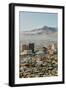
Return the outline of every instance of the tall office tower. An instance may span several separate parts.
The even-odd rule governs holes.
[[[32,50],[33,54],[34,52],[34,43],[29,43],[29,50]]]

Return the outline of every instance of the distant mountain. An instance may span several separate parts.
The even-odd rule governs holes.
[[[19,33],[19,37],[20,45],[24,44],[35,43],[35,45],[36,47],[39,46],[37,47],[46,46],[52,43],[57,43],[58,37],[58,35],[57,28],[53,27],[44,26],[44,27],[36,29],[35,29],[28,31],[20,31]]]
[[[24,31],[20,33],[24,34],[29,35],[41,34],[45,33],[46,34],[51,34],[57,32],[57,28],[53,27],[44,26],[44,27],[36,29],[35,29],[28,31]]]

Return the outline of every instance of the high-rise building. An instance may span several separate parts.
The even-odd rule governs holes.
[[[22,46],[22,53],[24,50],[28,50],[28,45],[24,44]]]
[[[32,50],[33,54],[34,52],[34,43],[29,43],[29,50]]]

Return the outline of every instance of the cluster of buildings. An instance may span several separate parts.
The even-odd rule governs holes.
[[[22,49],[20,55],[22,56],[27,55],[31,55],[36,54],[34,55],[38,54],[36,55],[40,54],[38,55],[43,54],[43,55],[46,54],[54,54],[52,53],[57,52],[57,48],[55,44],[52,44],[47,47],[42,47],[42,49],[40,50],[35,51],[34,49],[35,47],[34,43],[29,43],[28,45],[24,44],[22,45]]]
[[[22,47],[22,51],[20,55],[30,55],[34,53],[34,43],[29,43],[29,45],[23,44]]]
[[[56,48],[57,44],[56,45],[54,44],[48,45],[50,46],[44,47],[42,45],[42,48],[38,48],[38,49],[35,48],[35,44],[33,43],[29,43],[28,45],[24,44],[22,45],[22,49],[20,55],[20,63],[19,67],[20,65],[19,70],[19,77],[21,78],[36,77],[52,76],[56,76],[57,74],[57,67],[58,69],[57,62],[57,55],[54,55],[53,57],[54,52],[55,54],[57,50],[57,46]],[[52,58],[54,59],[51,59]]]

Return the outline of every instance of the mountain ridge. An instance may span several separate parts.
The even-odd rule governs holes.
[[[57,32],[57,28],[53,27],[43,26],[42,28],[34,29],[30,31],[29,30],[27,31],[22,31],[23,34],[30,35],[28,34],[34,35],[32,34],[36,35],[34,34],[40,34],[44,33],[49,34]]]

